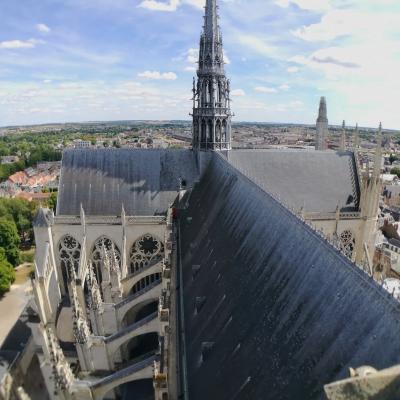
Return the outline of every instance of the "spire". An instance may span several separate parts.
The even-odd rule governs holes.
[[[197,150],[231,150],[231,119],[232,115],[230,109],[230,86],[225,74],[222,37],[218,23],[217,4],[217,0],[206,0],[204,24],[203,31],[200,40],[199,58],[197,76],[197,83],[193,81],[193,148]]]

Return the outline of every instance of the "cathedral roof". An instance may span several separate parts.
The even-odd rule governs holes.
[[[189,396],[191,400],[210,399],[226,400],[263,399],[300,399],[315,400],[324,398],[322,385],[348,376],[348,366],[372,365],[380,369],[400,362],[400,342],[398,338],[398,327],[400,323],[400,309],[398,303],[366,274],[303,222],[216,153],[205,173],[188,200],[188,209],[180,211],[181,250],[182,258],[187,370]]]
[[[353,211],[358,209],[360,187],[353,153],[347,152],[320,151],[270,149],[266,150],[239,150],[231,151],[227,156],[229,163],[265,190],[281,198],[283,203],[298,211],[302,208],[307,212],[335,212],[338,205],[343,210]]]
[[[193,152],[186,150],[164,150],[104,149],[98,150],[86,149],[66,150],[63,155],[57,210],[57,215],[79,215],[81,203],[87,215],[120,215],[123,205],[127,215],[147,216],[164,214],[177,195],[181,181],[185,181],[187,188],[193,186],[194,181],[198,179],[198,173]]]

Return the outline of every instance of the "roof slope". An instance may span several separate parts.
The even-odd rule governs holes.
[[[383,289],[319,236],[313,230],[231,166],[219,154],[214,156],[202,179],[190,195],[188,209],[180,211],[181,237],[187,364],[190,399],[246,400],[250,399],[279,400],[311,400],[323,398],[323,384],[348,376],[348,366],[372,365],[380,369],[400,362],[400,342],[398,338],[400,319],[400,306]],[[205,300],[204,305],[195,311],[196,302],[200,304]]]
[[[157,215],[164,214],[170,204],[176,198],[179,187],[179,179],[185,180],[188,187],[192,186],[198,176],[194,154],[187,150],[151,150],[109,149],[99,150],[83,149],[65,151],[63,157],[57,211],[57,215],[79,215],[81,203],[87,215],[120,215],[123,204],[127,215]]]
[[[227,156],[230,163],[241,172],[263,188],[279,196],[283,202],[298,211],[303,207],[305,212],[334,212],[338,205],[343,209],[352,211],[358,208],[360,190],[353,152],[345,152],[321,151],[270,149],[272,150],[241,150],[231,151]]]

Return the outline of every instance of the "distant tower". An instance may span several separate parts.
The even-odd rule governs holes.
[[[353,147],[354,145],[354,150],[357,150],[359,147],[359,132],[358,123],[357,123],[355,128],[354,135],[354,143]]]
[[[197,86],[195,78],[193,84],[193,148],[201,150],[231,150],[231,119],[232,115],[230,109],[230,83],[225,74],[222,35],[218,24],[217,5],[217,0],[207,0],[205,10],[205,20],[203,30],[200,41],[199,62],[197,74]]]
[[[316,123],[316,141],[315,150],[326,150],[327,146],[326,147],[326,142],[328,135],[328,127],[327,108],[326,101],[325,97],[321,97],[320,101],[318,117]]]
[[[343,121],[342,126],[342,131],[340,141],[340,151],[346,151],[346,125],[345,121]]]

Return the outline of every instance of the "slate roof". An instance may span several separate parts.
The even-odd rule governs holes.
[[[57,215],[79,215],[81,202],[87,215],[120,215],[123,204],[128,215],[159,215],[164,213],[176,197],[180,179],[185,180],[188,187],[192,187],[199,176],[194,153],[188,150],[160,150],[106,149],[102,150],[84,149],[76,149],[64,151],[59,191]],[[360,191],[354,156],[351,152],[346,152],[294,150],[232,150],[227,156],[228,162],[263,188],[280,196],[283,202],[298,210],[304,207],[305,212],[335,212],[338,203],[343,210],[358,210]]]
[[[348,376],[348,367],[370,365],[380,369],[400,363],[400,342],[398,338],[398,327],[400,323],[400,308],[398,303],[376,283],[304,223],[251,181],[236,170],[219,155],[214,155],[208,169],[188,199],[189,205],[186,210],[179,210],[180,232],[180,246],[183,275],[187,372],[190,399],[246,400],[251,399],[276,400],[319,400],[325,398],[322,385]],[[203,304],[196,312],[196,304]]]
[[[198,177],[194,153],[188,150],[157,150],[109,149],[94,150],[90,149],[66,150],[63,155],[57,210],[57,215],[79,215],[81,203],[87,215],[120,215],[123,204],[127,215],[144,215],[148,216],[164,214],[176,197],[179,186],[179,179],[185,180],[187,187],[191,187]]]
[[[33,224],[36,227],[49,227],[52,223],[53,215],[52,211],[46,208],[39,208],[39,209],[34,219]]]
[[[334,212],[338,205],[344,210],[353,211],[358,209],[360,193],[360,187],[353,153],[345,152],[302,150],[270,149],[272,150],[237,150],[229,152],[227,156],[228,162],[267,191],[272,192],[280,197],[284,203],[299,211],[303,207],[305,212]]]

